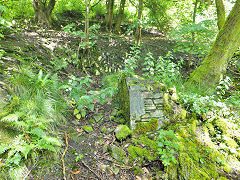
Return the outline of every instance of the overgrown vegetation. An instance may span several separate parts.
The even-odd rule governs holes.
[[[41,179],[46,172],[46,178],[89,178],[93,176],[99,179],[115,178],[138,179],[154,178],[161,179],[234,179],[234,175],[240,176],[240,125],[239,121],[240,97],[239,73],[240,69],[240,39],[239,0],[231,4],[229,15],[221,29],[217,31],[217,24],[219,13],[212,2],[194,1],[171,2],[159,0],[142,1],[87,0],[82,2],[75,0],[36,0],[16,1],[2,0],[0,6],[0,99],[0,179]],[[163,101],[156,106],[162,111],[167,122],[162,124],[160,118],[149,118],[145,121],[136,123],[135,129],[129,129],[131,125],[129,120],[135,118],[130,115],[131,109],[127,82],[129,77],[136,77],[152,83],[146,87],[141,87],[153,91],[156,85],[163,87],[157,90]],[[63,173],[53,173],[54,169]]]

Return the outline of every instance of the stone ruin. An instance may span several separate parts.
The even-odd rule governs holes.
[[[143,122],[145,123],[149,122],[153,118],[158,119],[159,125],[159,129],[166,122],[170,121],[165,115],[163,108],[164,108],[164,101],[163,96],[166,88],[163,84],[153,81],[147,81],[143,79],[134,77],[129,78],[123,77],[120,80],[119,85],[122,87],[119,87],[120,91],[120,104],[123,104],[122,109],[126,115],[125,119],[129,119],[129,122],[131,129],[135,129],[137,123]]]

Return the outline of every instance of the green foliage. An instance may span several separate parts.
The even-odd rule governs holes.
[[[87,112],[87,110],[94,111],[94,104],[98,102],[98,103],[103,104],[106,102],[106,98],[108,97],[112,97],[114,93],[114,92],[113,88],[109,87],[109,88],[102,89],[99,91],[94,91],[88,90],[91,88],[91,84],[93,83],[92,79],[88,76],[78,78],[74,76],[72,76],[68,83],[68,84],[62,86],[61,89],[65,89],[68,94],[69,94],[69,98],[74,108],[74,115],[79,119],[86,116]]]
[[[164,166],[168,166],[172,164],[172,163],[175,164],[177,163],[176,155],[176,151],[180,150],[179,149],[179,145],[177,145],[177,141],[178,143],[179,141],[172,130],[168,131],[160,130],[162,131],[158,131],[159,134],[157,138],[158,146],[158,153],[161,155],[160,158],[162,161],[164,165]]]
[[[63,31],[70,33],[70,35],[80,37],[81,39],[81,43],[79,43],[79,48],[81,49],[92,48],[96,43],[98,39],[98,36],[96,34],[98,33],[98,29],[101,27],[99,25],[95,24],[93,26],[89,27],[89,37],[86,36],[88,35],[84,32],[80,30],[78,32],[76,29],[76,25],[73,23],[62,28]]]
[[[209,20],[205,20],[197,24],[185,24],[173,30],[169,36],[172,39],[177,41],[177,45],[175,47],[175,51],[177,51],[185,53],[194,54],[202,57],[208,52],[210,47],[209,44],[214,40],[215,34],[211,29],[211,27],[213,24],[213,22]]]
[[[217,85],[217,92],[216,92],[219,98],[222,99],[228,95],[229,95],[230,91],[229,93],[229,90],[232,84],[232,81],[230,77],[226,76],[222,81],[221,80],[218,87]]]
[[[17,169],[31,159],[35,160],[37,157],[45,152],[57,152],[57,147],[61,146],[61,143],[59,139],[49,135],[54,126],[59,123],[64,121],[63,113],[65,109],[61,95],[58,92],[57,75],[50,77],[50,74],[44,74],[43,70],[40,70],[38,74],[34,73],[32,69],[28,66],[26,67],[22,66],[10,79],[11,85],[10,87],[12,95],[12,102],[17,98],[17,103],[12,103],[12,108],[10,108],[7,104],[8,114],[1,119],[1,126],[13,129],[18,135],[12,143],[6,144],[7,142],[2,144],[0,148],[0,155],[4,164],[4,168],[11,169]]]
[[[66,108],[62,96],[58,93],[59,87],[57,76],[57,73],[52,76],[49,74],[44,74],[43,70],[40,70],[38,74],[34,73],[30,67],[26,65],[26,67],[23,66],[19,68],[18,73],[12,77],[10,82],[12,86],[11,89],[13,89],[13,94],[19,97],[19,105],[15,108],[15,112],[19,112],[25,116],[23,119],[27,120],[33,123],[32,125],[41,123],[50,125],[53,121],[56,125],[57,124],[64,121],[63,110]]]
[[[25,135],[20,135],[15,138],[12,144],[1,144],[0,149],[0,156],[4,158],[6,158],[5,159],[2,166],[8,168],[16,168],[24,164],[27,160],[31,159],[30,158],[35,160],[36,156],[33,154],[37,154],[42,152],[45,150],[57,153],[56,147],[60,147],[61,143],[57,138],[50,136],[46,135],[46,134],[42,129],[36,128],[28,132],[25,132]]]
[[[34,12],[33,11],[32,4],[31,0],[16,0],[12,1],[8,0],[2,0],[1,3],[0,10],[4,10],[4,12],[2,14],[3,17],[9,20],[13,19],[18,20],[23,19],[21,20],[28,19],[33,16]]]
[[[152,53],[148,53],[144,60],[143,67],[142,69],[144,73],[143,72],[143,76],[147,77],[147,78],[156,80],[157,81],[162,82],[169,86],[179,84],[181,83],[181,78],[180,69],[182,65],[183,61],[182,60],[177,63],[179,64],[175,64],[173,61],[173,56],[171,52],[168,52],[168,53],[164,58],[160,56],[158,60],[157,61],[153,58]]]
[[[137,65],[138,60],[139,62],[140,56],[140,51],[139,47],[135,46],[134,46],[130,48],[132,49],[131,50],[127,57],[126,61],[125,59],[125,64],[123,72],[127,73],[129,75],[133,75],[135,74],[135,70],[138,66]]]
[[[170,19],[171,19],[168,12],[166,11],[172,6],[172,2],[170,1],[156,0],[153,0],[149,1],[145,1],[145,6],[149,9],[148,14],[149,19],[148,24],[150,24],[154,26],[159,27],[157,28],[162,30],[160,31],[165,31],[169,29],[170,23]]]
[[[83,158],[83,155],[78,153],[75,153],[76,157],[75,161],[76,159],[76,163],[77,162]]]

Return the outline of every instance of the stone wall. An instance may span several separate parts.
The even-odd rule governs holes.
[[[169,120],[165,115],[163,109],[164,102],[163,95],[166,88],[163,84],[152,81],[148,81],[138,78],[127,78],[127,86],[129,91],[129,95],[130,117],[130,127],[135,130],[136,123],[143,122],[148,122],[153,118],[154,118],[158,119],[159,123],[159,127],[160,127],[164,124],[163,123]]]

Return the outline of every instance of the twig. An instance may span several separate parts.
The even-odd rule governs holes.
[[[83,160],[81,160],[82,164],[87,168],[97,177],[102,180],[103,180],[100,176],[91,169]]]
[[[64,157],[68,148],[68,136],[66,132],[65,133],[65,137],[66,147],[62,155],[61,159],[63,168],[63,172],[64,180],[66,180],[66,176],[65,169]]]

